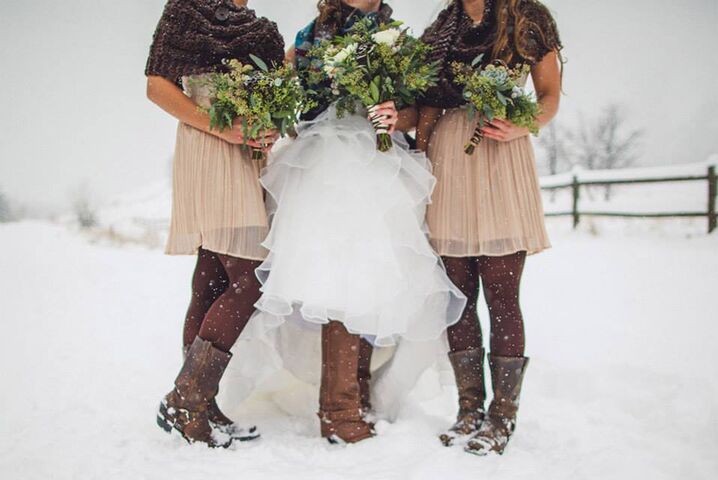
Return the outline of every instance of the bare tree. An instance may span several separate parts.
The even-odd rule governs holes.
[[[615,104],[611,104],[606,107],[598,118],[593,122],[587,122],[582,116],[579,125],[578,130],[572,137],[577,153],[577,161],[587,169],[614,169],[625,168],[635,164],[640,155],[639,147],[641,138],[644,133],[640,130],[631,130],[625,123],[626,117],[621,107]],[[608,185],[605,190],[605,199],[610,200],[611,190]]]
[[[72,209],[77,221],[81,228],[86,229],[91,228],[97,225],[97,218],[96,211],[93,205],[92,198],[90,191],[86,184],[83,184],[71,194],[72,198]]]
[[[554,175],[571,167],[571,163],[570,158],[569,137],[554,121],[541,131],[541,135],[538,138],[538,143],[544,152],[546,170],[549,175]],[[555,201],[557,190],[551,190],[550,195],[550,202]]]
[[[571,134],[570,138],[574,147],[576,163],[589,170],[597,169],[599,162],[599,148],[597,140],[596,126],[589,121],[581,113],[579,120],[577,130]]]
[[[625,124],[625,116],[621,108],[616,105],[609,105],[599,119],[597,126],[597,130],[600,149],[600,168],[607,169],[625,168],[634,164],[639,157],[639,142],[643,134],[642,130],[628,130]]]
[[[541,135],[538,138],[538,144],[545,153],[546,163],[548,174],[553,175],[570,168],[571,164],[569,157],[570,155],[569,140],[568,135],[565,134],[555,121],[554,121],[541,131]]]

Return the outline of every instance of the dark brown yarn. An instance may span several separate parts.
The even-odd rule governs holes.
[[[514,42],[516,46],[511,53],[518,58],[503,59],[509,64],[522,63],[535,64],[540,62],[550,51],[561,51],[563,47],[556,22],[548,9],[538,1],[524,0],[517,5],[524,22],[520,26],[514,29]]]
[[[497,18],[505,16],[506,10],[506,0],[486,0],[486,8],[483,21],[477,26],[464,11],[462,0],[454,0],[423,33],[422,40],[433,47],[431,60],[438,61],[441,69],[438,84],[430,89],[420,100],[420,104],[441,108],[454,108],[466,104],[461,87],[455,84],[451,66],[452,62],[470,63],[479,55],[484,54],[483,63],[485,65],[499,58],[511,66],[519,63],[534,64],[539,62],[548,52],[561,49],[561,44],[555,22],[546,8],[535,0],[519,0],[518,7],[525,20],[522,24],[528,26],[525,30],[515,32],[512,24],[506,29],[512,32],[508,56],[494,52],[497,41]]]
[[[340,0],[321,0],[318,5],[319,15],[317,18],[315,29],[315,38],[324,39],[330,39],[339,33],[347,23],[350,17],[358,12],[358,9],[347,4]],[[391,7],[382,2],[377,15],[377,23],[381,24],[390,22],[393,11]]]
[[[182,76],[218,71],[223,69],[222,61],[226,59],[237,59],[244,62],[250,62],[249,54],[252,53],[269,64],[273,63],[280,64],[284,56],[284,41],[275,23],[263,18],[258,18],[253,10],[243,7],[239,7],[231,0],[168,0],[154,35],[146,67],[145,74],[162,76],[174,82],[179,82]]]
[[[320,0],[317,6],[319,13],[316,23],[316,31],[322,30],[328,33],[332,32],[337,33],[352,10],[354,9],[347,5],[341,0]],[[348,14],[345,12],[349,10]]]

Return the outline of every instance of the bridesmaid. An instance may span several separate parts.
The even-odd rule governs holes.
[[[531,75],[542,110],[539,122],[542,127],[548,124],[558,111],[561,83],[562,46],[555,22],[546,7],[536,0],[453,0],[424,33],[423,39],[434,47],[434,55],[442,67],[439,85],[428,93],[422,101],[417,138],[419,148],[425,150],[433,163],[437,184],[427,215],[433,245],[442,256],[450,278],[470,300],[459,323],[449,328],[450,357],[459,391],[459,410],[457,422],[439,438],[446,445],[468,442],[464,450],[479,455],[503,452],[515,428],[521,387],[528,360],[524,355],[524,324],[519,302],[519,286],[526,256],[551,247],[544,225],[542,204],[529,131],[497,118],[483,129],[485,138],[472,155],[466,155],[462,148],[471,137],[478,120],[470,121],[462,107],[465,103],[460,87],[453,83],[451,62],[469,63],[480,54],[484,54],[484,65],[499,60],[510,66],[522,63],[531,65]],[[491,329],[489,363],[493,389],[493,398],[487,413],[483,369],[484,349],[476,308],[480,281],[489,310]]]
[[[260,245],[268,230],[263,194],[259,181],[261,165],[251,159],[247,146],[271,146],[277,136],[273,131],[264,132],[261,144],[243,138],[240,121],[234,128],[220,132],[210,130],[208,116],[197,108],[209,105],[208,91],[191,80],[222,68],[222,59],[235,58],[248,63],[250,52],[269,62],[282,63],[284,44],[275,24],[246,8],[246,0],[169,0],[155,32],[146,69],[148,98],[179,121],[174,159],[172,219],[166,253],[173,255],[198,255],[192,283],[192,296],[184,324],[183,339],[185,359],[174,388],[162,401],[157,417],[158,424],[168,432],[176,429],[189,443],[200,442],[213,447],[228,447],[233,440],[250,440],[259,436],[255,428],[241,429],[223,414],[215,401],[219,382],[231,358],[229,351],[248,322],[260,293],[254,271],[267,254]]]

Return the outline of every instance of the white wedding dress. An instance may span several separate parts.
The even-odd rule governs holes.
[[[334,320],[343,322],[349,331],[361,335],[378,347],[396,346],[396,358],[387,362],[375,380],[387,379],[381,396],[389,411],[393,409],[425,369],[446,353],[444,330],[458,321],[467,300],[449,280],[438,257],[429,244],[424,217],[435,182],[428,159],[421,153],[410,151],[401,135],[394,135],[394,148],[384,154],[376,149],[376,135],[369,121],[359,114],[338,118],[333,106],[314,121],[301,124],[297,138],[278,148],[262,175],[271,221],[270,233],[263,244],[270,254],[257,271],[264,292],[256,305],[258,309],[234,350],[242,364],[230,366],[231,401],[241,400],[274,369],[286,369],[302,381],[318,384],[321,365],[319,325]],[[379,364],[391,355],[376,351]]]

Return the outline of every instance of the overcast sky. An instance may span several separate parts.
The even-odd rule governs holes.
[[[165,1],[161,0],[1,0],[0,5],[0,102],[6,113],[0,117],[0,191],[21,202],[59,207],[65,205],[70,192],[85,181],[101,200],[136,189],[167,176],[174,139],[175,122],[145,99],[144,65],[151,36]],[[565,95],[558,121],[563,127],[573,127],[581,113],[590,117],[611,101],[624,104],[632,125],[646,130],[643,149],[645,164],[701,162],[712,152],[718,152],[718,94],[713,84],[718,74],[718,32],[718,0],[688,0],[681,2],[657,2],[653,0],[546,0],[556,18],[566,47]],[[250,6],[277,21],[287,40],[313,16],[314,0],[250,0]],[[398,18],[420,31],[438,10],[440,0],[392,0]]]

